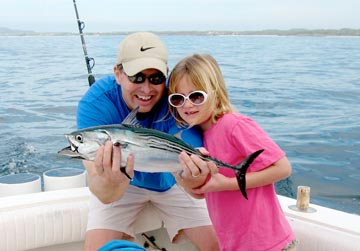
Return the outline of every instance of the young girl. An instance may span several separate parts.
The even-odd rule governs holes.
[[[240,250],[251,251],[262,250],[296,250],[296,243],[294,234],[282,210],[277,198],[273,183],[287,177],[291,174],[291,166],[285,154],[273,140],[250,118],[235,112],[230,103],[224,81],[219,67],[214,58],[209,55],[201,55],[195,54],[181,60],[174,68],[169,79],[169,103],[171,107],[171,111],[179,124],[190,126],[199,125],[203,132],[204,140],[204,146],[209,152],[211,156],[229,164],[236,165],[245,157],[260,149],[265,149],[250,166],[246,175],[246,185],[248,200],[244,198],[239,189],[238,183],[233,170],[226,168],[219,168],[217,173],[208,176],[200,187],[191,187],[192,182],[183,182],[186,178],[175,174],[177,181],[191,194],[197,198],[205,196],[210,216],[216,231],[221,250],[233,251]],[[190,173],[189,179],[195,180],[204,170],[196,169],[192,167],[185,167],[183,173]]]

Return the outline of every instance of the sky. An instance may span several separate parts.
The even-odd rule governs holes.
[[[191,31],[223,30],[232,31],[249,31],[269,29],[279,29],[283,30],[295,28],[316,29],[334,29],[347,28],[360,29],[360,0],[166,0],[76,0],[76,4],[81,21],[84,21],[86,26],[83,32],[110,32],[133,31]],[[0,0],[0,27],[4,27],[19,30],[27,30],[41,32],[78,32],[77,24],[73,0]]]

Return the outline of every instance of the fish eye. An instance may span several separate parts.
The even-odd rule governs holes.
[[[75,137],[75,140],[81,143],[83,143],[83,136],[81,134],[77,134]]]

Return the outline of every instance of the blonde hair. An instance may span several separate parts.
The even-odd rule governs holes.
[[[208,98],[205,109],[213,109],[211,120],[214,123],[225,113],[233,112],[234,110],[230,102],[223,77],[219,66],[215,59],[211,55],[205,54],[194,54],[186,57],[176,64],[169,77],[169,95],[177,92],[175,91],[181,79],[185,76],[188,78],[197,90],[202,90],[208,94]],[[178,124],[183,125],[188,125],[179,115],[176,111],[176,107],[168,106],[171,113],[175,118]]]

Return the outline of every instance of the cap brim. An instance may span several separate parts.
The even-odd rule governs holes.
[[[160,71],[167,77],[167,65],[163,60],[155,58],[139,58],[141,59],[136,59],[128,62],[124,62],[122,63],[124,70],[127,75],[132,76],[146,69],[156,69]]]

